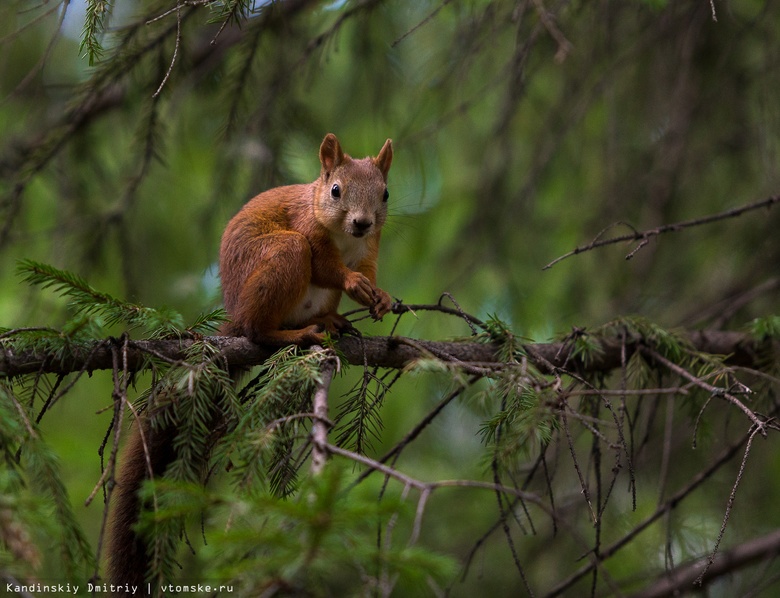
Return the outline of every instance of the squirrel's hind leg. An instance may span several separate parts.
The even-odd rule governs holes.
[[[255,343],[277,345],[297,344],[305,346],[324,342],[323,326],[314,323],[297,330],[284,330],[283,324],[293,306],[297,305],[305,297],[311,278],[311,248],[307,239],[299,233],[288,231],[281,231],[264,237],[259,250],[260,258],[242,288],[238,299],[236,313],[231,314],[233,323],[228,330],[246,336]]]

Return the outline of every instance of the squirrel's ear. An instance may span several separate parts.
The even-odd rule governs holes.
[[[373,163],[379,168],[382,173],[385,180],[386,180],[392,161],[393,155],[392,140],[388,138]]]
[[[344,153],[336,136],[332,133],[328,133],[323,140],[320,149],[319,154],[323,172],[330,173],[340,164],[344,161]]]

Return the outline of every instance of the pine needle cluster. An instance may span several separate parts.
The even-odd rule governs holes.
[[[60,572],[72,578],[83,577],[94,565],[93,552],[73,513],[69,496],[63,482],[57,457],[42,438],[35,422],[29,417],[28,408],[22,403],[9,381],[0,379],[0,451],[3,455],[0,470],[0,563],[10,570],[25,575],[41,575],[43,549],[53,542],[59,556]]]

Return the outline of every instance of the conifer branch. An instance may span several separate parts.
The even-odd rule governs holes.
[[[88,58],[89,65],[93,66],[103,53],[103,48],[98,38],[105,28],[105,23],[111,11],[111,3],[107,0],[87,0],[85,19],[80,49],[84,56]]]
[[[393,337],[363,337],[343,336],[334,345],[350,364],[385,368],[402,369],[422,358],[429,358],[431,354],[448,357],[454,362],[478,366],[486,370],[504,367],[506,362],[500,356],[501,347],[492,343],[475,340],[447,341],[431,341]],[[38,349],[15,349],[13,343],[5,338],[0,353],[0,376],[12,377],[40,372],[62,374],[80,371],[112,370],[112,354],[110,346],[104,345],[94,349],[102,340],[70,345],[58,355]],[[569,342],[529,343],[521,345],[528,362],[544,373],[552,373],[551,368],[561,368],[582,373],[611,371],[621,366],[621,339],[617,336],[611,338],[606,336],[595,340],[600,350],[586,357],[577,354],[576,345]],[[747,333],[728,331],[688,331],[683,335],[694,351],[706,354],[728,356],[728,365],[751,367],[760,364],[767,354],[779,351],[776,340],[757,340]],[[144,368],[150,355],[171,362],[185,361],[188,350],[197,342],[191,338],[151,340],[130,340],[127,349],[128,371],[138,371]],[[226,363],[236,367],[262,364],[274,352],[273,348],[256,345],[244,337],[203,336],[202,341],[214,347]],[[631,355],[644,339],[636,338],[626,343],[626,351]]]

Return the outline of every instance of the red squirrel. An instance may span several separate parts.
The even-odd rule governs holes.
[[[388,194],[387,177],[392,160],[392,142],[388,138],[376,158],[353,159],[343,151],[335,135],[327,134],[319,150],[321,169],[320,177],[312,183],[274,188],[255,197],[230,221],[223,235],[220,253],[220,270],[225,308],[231,320],[223,332],[232,335],[243,335],[260,344],[321,344],[325,332],[339,332],[349,327],[349,322],[336,312],[343,290],[352,299],[368,308],[376,320],[391,311],[392,297],[376,286],[377,260],[381,229],[386,219]]]
[[[391,139],[387,139],[376,158],[354,159],[344,153],[335,135],[327,134],[320,147],[321,174],[313,183],[272,188],[251,199],[228,224],[222,238],[220,253],[220,272],[225,308],[231,320],[219,331],[221,335],[244,336],[257,343],[275,345],[297,344],[305,346],[323,342],[326,333],[340,333],[350,328],[350,321],[336,312],[343,290],[352,299],[368,308],[374,318],[379,319],[390,311],[393,299],[376,285],[377,259],[381,229],[387,217],[387,177],[393,155]],[[176,430],[153,428],[145,416],[136,425],[129,440],[112,498],[111,535],[108,553],[108,581],[113,584],[136,586],[144,596],[149,556],[147,547],[134,530],[141,507],[137,494],[150,472],[156,477],[162,476],[176,454],[171,444]]]

